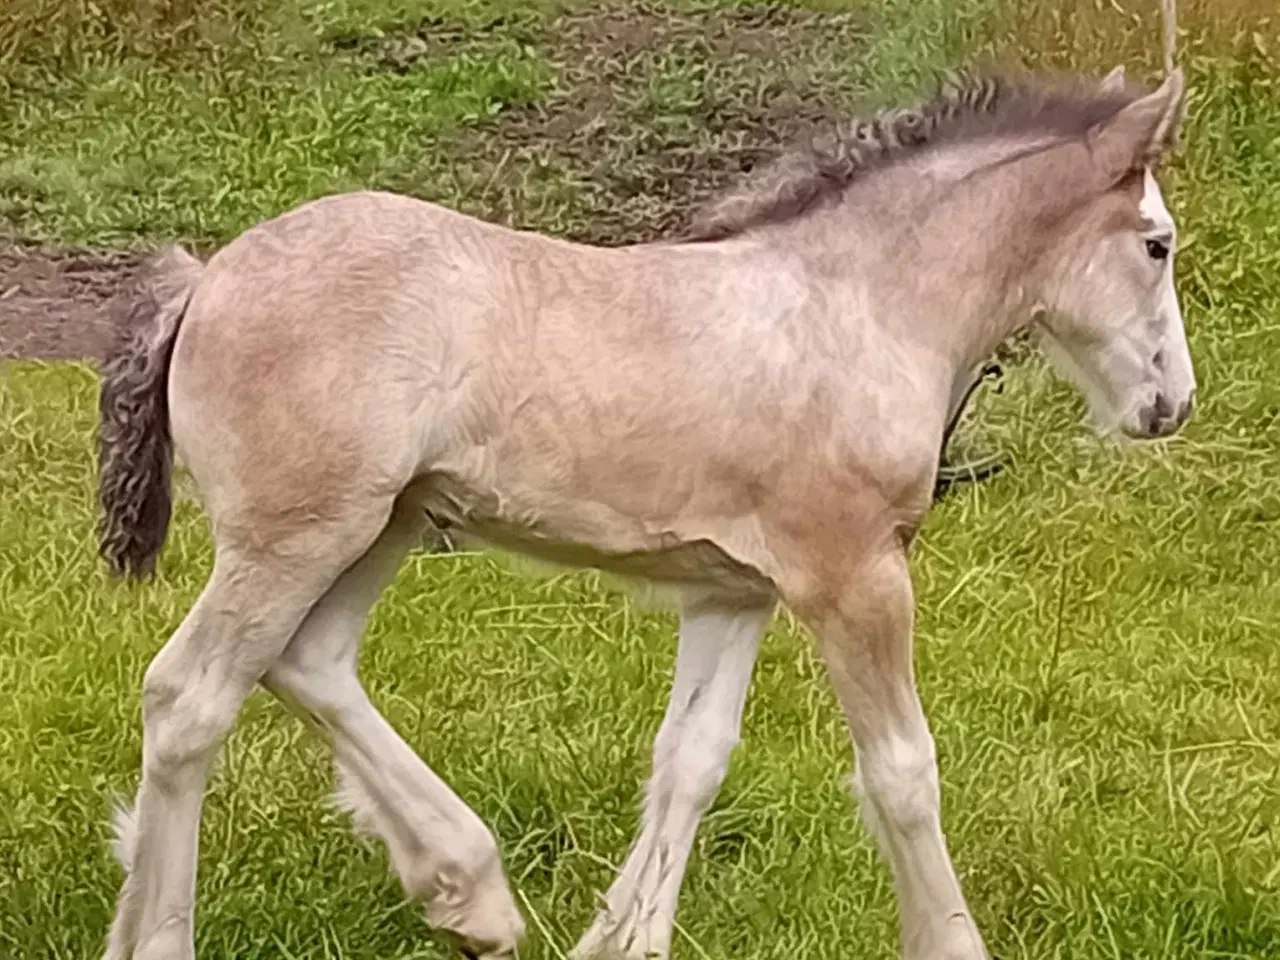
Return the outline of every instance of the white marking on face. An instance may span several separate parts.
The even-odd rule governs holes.
[[[1163,232],[1172,233],[1174,228],[1173,219],[1164,202],[1161,190],[1150,168],[1145,168],[1144,173],[1144,190],[1139,206],[1140,214],[1151,223],[1154,232]]]

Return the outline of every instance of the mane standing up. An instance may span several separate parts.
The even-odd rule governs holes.
[[[914,686],[908,549],[930,501],[942,431],[973,370],[1012,331],[1032,325],[1055,361],[1084,388],[1101,425],[1141,439],[1171,434],[1189,417],[1195,385],[1172,279],[1174,227],[1152,173],[1173,142],[1184,83],[1175,69],[1154,93],[1125,87],[1122,75],[1061,87],[964,81],[921,108],[854,125],[766,170],[704,212],[690,242],[601,250],[502,228],[415,200],[373,192],[329,197],[252,228],[202,266],[178,250],[163,256],[139,305],[137,332],[107,367],[102,394],[102,553],[118,573],[147,574],[164,539],[174,445],[202,491],[217,549],[213,572],[197,603],[146,671],[142,777],[134,806],[118,812],[118,855],[127,872],[107,947],[110,960],[190,959],[199,817],[207,767],[245,698],[260,682],[331,735],[340,792],[361,826],[381,835],[408,893],[475,955],[511,954],[524,930],[489,830],[377,713],[355,674],[365,614],[432,517],[472,541],[657,583],[676,594],[682,614],[672,700],[658,734],[639,836],[576,956],[637,958],[668,953],[681,879],[700,817],[718,791],[734,745],[758,643],[781,600],[811,627],[849,720],[863,814],[895,874],[906,959],[979,960],[987,955],[954,873],[941,829],[933,741]]]

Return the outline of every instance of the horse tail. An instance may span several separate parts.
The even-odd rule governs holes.
[[[166,539],[172,508],[171,489],[174,450],[168,411],[168,377],[176,335],[204,269],[201,262],[178,246],[161,249],[144,267],[122,327],[103,364],[100,403],[98,496],[101,509],[98,531],[99,551],[113,575],[142,579],[153,574],[155,561]]]

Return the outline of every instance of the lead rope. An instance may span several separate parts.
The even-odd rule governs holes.
[[[1162,30],[1164,61],[1164,71],[1166,78],[1172,73],[1175,67],[1176,49],[1176,0],[1161,0]]]
[[[1000,453],[959,464],[948,463],[947,449],[954,432],[977,388],[988,379],[1000,381],[1004,372],[997,362],[992,361],[983,366],[979,374],[970,384],[945,428],[939,454],[939,465],[935,481],[933,496],[935,502],[940,501],[955,485],[963,483],[978,483],[995,476],[1004,469],[1005,457]]]

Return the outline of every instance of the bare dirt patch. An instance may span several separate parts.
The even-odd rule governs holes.
[[[139,266],[142,255],[131,251],[98,251],[79,249],[49,249],[10,239],[0,239],[0,358],[77,359],[101,357],[117,326],[116,296],[128,287]]]
[[[403,192],[434,196],[444,167],[457,185],[452,201],[474,213],[509,224],[548,231],[581,241],[611,245],[652,240],[678,233],[701,200],[806,131],[842,112],[855,83],[848,67],[864,42],[867,30],[856,15],[817,12],[782,3],[684,9],[647,0],[608,0],[601,4],[561,16],[542,29],[535,44],[559,69],[558,91],[547,100],[503,112],[491,122],[465,131],[388,184]]]

